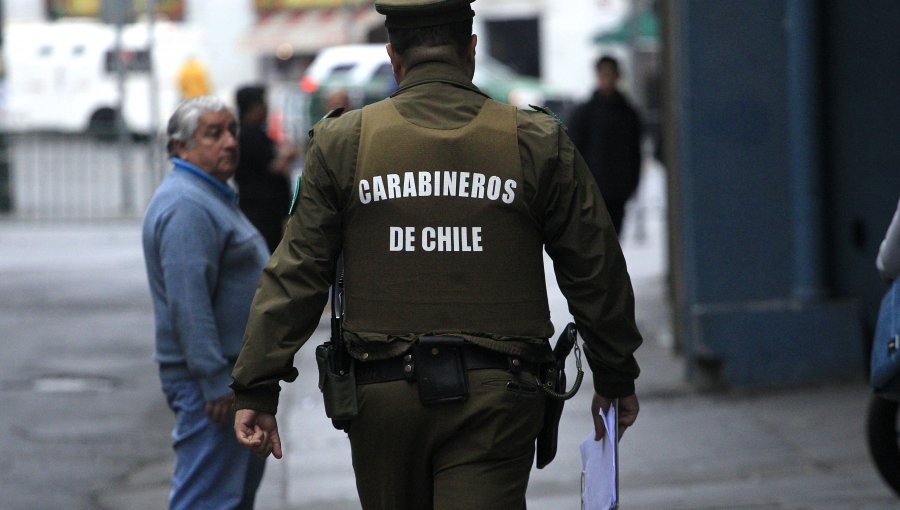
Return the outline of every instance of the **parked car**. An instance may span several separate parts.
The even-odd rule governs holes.
[[[300,91],[309,94],[309,118],[314,122],[327,113],[325,104],[329,94],[338,88],[347,91],[350,108],[358,108],[388,96],[395,90],[397,85],[384,44],[362,44],[329,47],[320,51],[300,80]]]

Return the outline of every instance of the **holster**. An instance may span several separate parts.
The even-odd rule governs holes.
[[[546,397],[543,427],[536,438],[536,466],[540,469],[548,465],[555,457],[557,451],[559,423],[566,398],[560,395],[566,388],[565,361],[575,345],[577,337],[577,331],[574,323],[569,323],[560,335],[553,350],[554,361],[543,366],[541,375]]]
[[[356,391],[357,390],[352,361],[345,362],[340,358],[347,357],[347,353],[341,353],[342,347],[336,346],[331,342],[326,342],[316,347],[316,358],[319,374],[319,388],[323,395],[326,416],[332,419],[333,426],[337,429],[346,431],[352,421],[358,414]]]
[[[358,410],[354,364],[344,344],[342,325],[343,309],[343,261],[340,257],[336,269],[337,277],[331,291],[332,305],[331,334],[330,339],[316,348],[316,359],[319,372],[319,389],[322,391],[326,416],[332,419],[333,426],[337,429],[347,431],[352,421],[358,415]]]

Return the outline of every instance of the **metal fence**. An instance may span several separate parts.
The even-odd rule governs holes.
[[[162,144],[156,140],[142,141],[130,141],[125,145],[84,134],[15,133],[6,135],[6,156],[8,167],[9,210],[3,213],[11,218],[51,220],[74,219],[106,219],[140,217],[168,167]]]

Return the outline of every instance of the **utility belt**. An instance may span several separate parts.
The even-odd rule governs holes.
[[[383,360],[360,362],[355,363],[356,385],[362,385],[402,380],[412,382],[417,380],[417,366],[421,358],[430,366],[439,356],[452,357],[459,356],[462,369],[466,371],[485,369],[503,369],[514,373],[525,372],[540,376],[540,365],[514,356],[494,351],[469,343],[465,343],[462,338],[450,336],[422,337],[410,351],[402,355]]]
[[[493,351],[468,343],[460,336],[423,336],[418,338],[409,351],[398,357],[380,361],[356,363],[355,368],[356,385],[360,385],[399,380],[416,381],[420,400],[424,407],[467,400],[469,393],[467,372],[471,370],[486,369],[505,369],[514,372],[527,371],[539,376],[539,366],[522,359]]]
[[[356,386],[403,380],[416,383],[422,404],[428,406],[466,400],[469,394],[467,372],[471,370],[488,369],[503,369],[515,373],[532,373],[537,381],[542,375],[542,365],[468,343],[460,336],[420,336],[407,352],[402,355],[383,360],[363,362],[355,360],[338,370],[333,369],[338,365],[328,358],[338,354],[334,348],[321,346],[317,355],[320,371],[320,388],[325,396],[327,416],[341,421],[352,420],[357,411],[354,395]]]

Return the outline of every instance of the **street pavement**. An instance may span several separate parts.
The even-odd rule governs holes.
[[[0,510],[152,510],[165,508],[173,457],[169,437],[173,421],[160,392],[152,357],[153,323],[140,246],[139,221],[49,224],[0,220],[0,334],[4,340],[0,366],[0,428]],[[865,446],[865,410],[870,395],[863,381],[753,392],[699,390],[684,382],[684,361],[675,353],[666,288],[664,198],[661,170],[651,166],[627,221],[622,241],[635,289],[638,322],[646,342],[636,354],[643,370],[637,384],[641,416],[621,442],[621,507],[627,509],[838,509],[851,508],[886,509],[900,506],[873,468]],[[358,510],[346,436],[332,428],[324,413],[317,387],[312,346],[326,339],[328,315],[295,361],[301,374],[296,383],[285,385],[278,417],[285,444],[285,459],[270,460],[257,503],[258,510]],[[591,432],[589,373],[584,388],[565,406],[557,459],[543,470],[533,470],[528,495],[529,510],[579,509],[580,471],[579,443]],[[570,319],[548,268],[552,316],[558,331]]]

